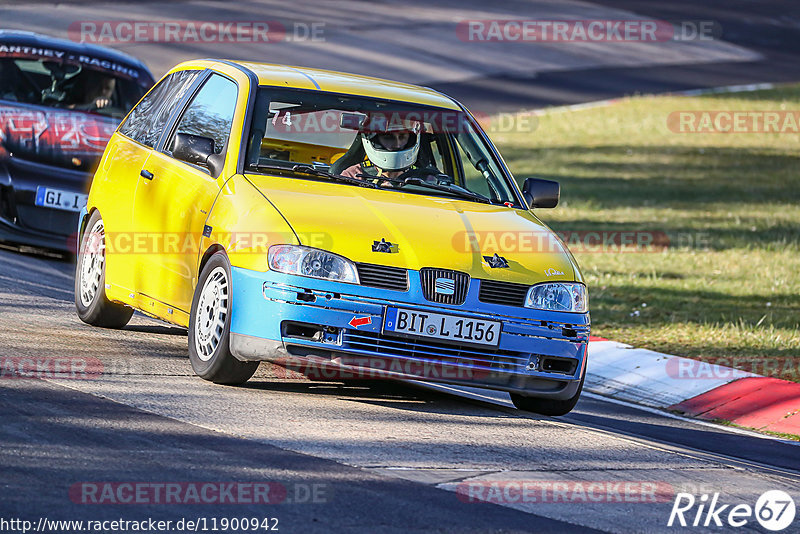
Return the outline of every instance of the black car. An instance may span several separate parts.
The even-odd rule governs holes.
[[[64,251],[75,248],[70,236],[76,232],[79,211],[86,202],[90,179],[109,138],[129,110],[154,83],[152,75],[142,62],[125,54],[102,47],[78,43],[27,32],[0,30],[0,241]]]

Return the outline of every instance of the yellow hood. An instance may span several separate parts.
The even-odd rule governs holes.
[[[423,267],[445,268],[468,273],[472,277],[530,284],[546,281],[583,281],[572,258],[556,235],[528,211],[467,201],[387,190],[377,190],[347,185],[286,177],[247,175],[248,179],[269,199],[288,221],[304,245],[325,249],[358,262],[381,264],[418,270]],[[491,268],[484,258],[497,253],[508,261],[509,268]],[[383,240],[393,245],[391,253],[373,252],[373,242]]]

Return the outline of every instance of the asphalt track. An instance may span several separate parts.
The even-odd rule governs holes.
[[[502,396],[405,384],[362,387],[289,379],[265,364],[245,387],[231,388],[209,384],[193,376],[187,359],[185,332],[137,314],[122,332],[91,328],[78,321],[72,305],[72,266],[66,261],[2,250],[0,254],[0,358],[96,358],[103,372],[88,379],[0,379],[0,518],[97,519],[278,517],[281,532],[447,532],[524,531],[547,532],[666,532],[672,498],[653,503],[613,502],[520,502],[509,499],[502,505],[461,501],[454,492],[460,484],[480,481],[649,482],[696,495],[719,493],[723,503],[752,505],[765,490],[784,489],[800,503],[800,450],[795,444],[675,417],[586,395],[571,415],[556,419],[516,412]],[[426,83],[465,101],[473,109],[490,112],[581,102],[640,92],[662,92],[721,85],[798,80],[798,7],[787,2],[669,2],[602,1],[593,3],[512,2],[489,6],[477,2],[369,4],[350,2],[287,5],[250,2],[225,3],[32,3],[0,7],[3,26],[60,34],[75,20],[171,18],[197,19],[249,17],[330,21],[326,41],[258,50],[248,46],[134,44],[119,47],[143,58],[157,75],[182,58],[222,55],[334,68]],[[723,42],[640,48],[515,45],[470,48],[452,37],[452,27],[459,18],[561,17],[581,12],[593,17],[619,17],[618,9],[667,20],[715,20],[723,30]],[[277,482],[287,487],[289,500],[275,505],[80,504],[70,497],[75,483],[92,482]],[[309,503],[306,490],[316,487],[321,493]],[[762,531],[753,520],[742,531]]]
[[[123,331],[92,328],[78,321],[72,301],[72,265],[66,261],[1,250],[0,255],[0,331],[3,377],[0,381],[0,463],[3,467],[0,517],[31,519],[159,519],[243,517],[278,517],[282,532],[334,531],[563,532],[596,530],[610,532],[665,532],[674,495],[681,491],[698,495],[720,493],[721,503],[754,503],[763,491],[781,489],[795,495],[800,481],[800,449],[796,444],[682,419],[586,395],[570,415],[562,418],[539,417],[514,410],[504,395],[388,383],[361,387],[295,379],[265,364],[244,388],[216,386],[193,376],[186,353],[186,332],[137,314]],[[275,482],[287,488],[289,500],[273,505],[234,504],[85,504],[69,491],[76,483],[113,483],[210,482]],[[556,481],[562,483],[650,483],[666,489],[666,497],[654,502],[517,502],[487,503],[465,502],[455,493],[461,485],[493,481]],[[10,379],[8,366],[26,359],[37,362],[51,358],[74,358],[98,372],[55,379],[44,371],[31,378]],[[319,488],[318,502],[308,502],[308,488]]]
[[[642,18],[675,22],[710,21],[715,29],[714,35],[720,40],[746,49],[757,55],[749,61],[722,61],[634,66],[576,68],[540,73],[534,76],[500,75],[453,83],[433,83],[434,87],[457,98],[471,101],[489,92],[498,111],[539,108],[548,106],[573,104],[637,94],[673,92],[734,85],[797,82],[800,77],[800,3],[787,1],[716,0],[700,2],[689,0],[672,0],[668,2],[641,0],[597,0],[591,4],[638,14]],[[669,49],[672,43],[664,43],[657,55]]]
[[[459,99],[475,112],[489,113],[584,102],[646,92],[663,92],[738,84],[793,81],[800,78],[800,6],[794,2],[767,1],[653,2],[645,0],[606,0],[597,2],[520,0],[493,3],[447,0],[433,4],[419,0],[373,2],[312,0],[294,3],[271,1],[212,2],[71,2],[52,4],[46,2],[10,3],[0,6],[2,27],[37,31],[65,38],[80,38],[80,32],[69,34],[84,21],[115,22],[177,20],[218,21],[274,21],[289,29],[289,39],[271,43],[226,42],[117,42],[110,45],[145,61],[157,77],[179,61],[200,57],[224,57],[326,68],[429,85]],[[482,42],[466,40],[458,31],[459,22],[474,20],[661,20],[673,23],[712,23],[712,39],[672,40],[661,42]],[[315,24],[322,24],[318,40],[305,32]]]

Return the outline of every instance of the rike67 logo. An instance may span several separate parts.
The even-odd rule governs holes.
[[[741,503],[733,506],[729,504],[719,504],[719,493],[715,493],[709,498],[709,494],[704,494],[697,498],[693,495],[688,493],[677,493],[669,518],[667,526],[696,527],[722,526],[741,527],[751,522],[753,518],[765,529],[771,531],[781,531],[792,525],[796,512],[794,500],[786,492],[778,490],[771,490],[762,494],[757,500],[754,507],[748,504]]]

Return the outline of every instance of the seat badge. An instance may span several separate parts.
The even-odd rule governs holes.
[[[506,259],[502,257],[495,253],[494,256],[482,256],[488,265],[492,268],[509,268],[509,265]]]
[[[435,279],[435,293],[443,295],[455,295],[455,279],[440,277]]]
[[[372,250],[373,252],[388,253],[398,252],[398,245],[386,241],[383,237],[380,241],[373,241]]]

